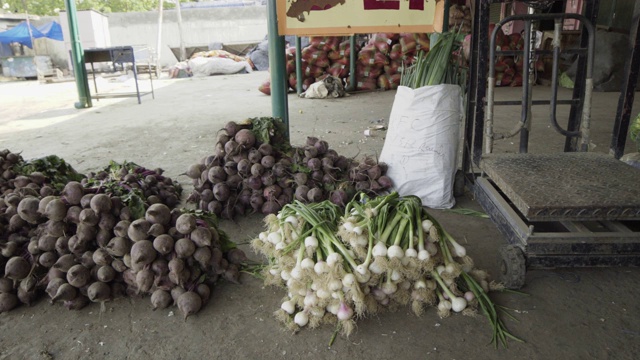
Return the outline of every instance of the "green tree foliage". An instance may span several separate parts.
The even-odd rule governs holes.
[[[104,13],[113,12],[140,12],[158,9],[158,0],[75,0],[76,4],[77,10],[96,10]],[[15,13],[24,13],[25,9],[24,5],[25,3],[29,14],[40,15],[56,15],[57,11],[65,11],[65,0],[0,0],[3,5],[8,10]],[[163,7],[167,9],[175,8],[174,0],[164,1]]]

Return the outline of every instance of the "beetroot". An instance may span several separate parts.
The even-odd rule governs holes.
[[[234,193],[236,190],[241,188],[243,182],[243,178],[240,175],[237,174],[229,176],[226,182],[226,183],[231,191],[232,189]]]
[[[109,300],[111,293],[111,287],[103,282],[98,281],[93,283],[88,287],[87,292],[87,296],[91,302],[103,302]]]
[[[237,164],[237,173],[242,174],[240,175],[247,176],[251,171],[251,166],[252,168],[251,162],[247,159],[241,159]]]
[[[67,212],[67,208],[64,202],[59,199],[55,198],[50,200],[46,206],[44,213],[46,217],[53,221],[62,221],[66,216]]]
[[[211,252],[211,248],[207,246],[203,247],[201,247],[197,248],[193,255],[193,257],[203,268],[207,268],[209,265],[211,261],[212,254]]]
[[[196,246],[192,240],[185,238],[184,238],[177,240],[174,247],[175,249],[176,255],[180,258],[187,258],[191,256],[192,256],[196,249]]]
[[[272,168],[275,164],[275,159],[273,156],[269,155],[264,155],[266,156],[263,156],[260,163],[264,168],[268,169]]]
[[[263,174],[264,174],[264,166],[261,165],[263,164],[257,163],[252,165],[251,166],[251,175],[255,176],[259,176]]]
[[[246,180],[246,185],[251,189],[256,190],[260,190],[262,187],[262,180],[260,176],[252,176]]]
[[[156,251],[163,255],[166,255],[173,251],[174,245],[174,240],[171,236],[167,234],[164,234],[157,237],[153,240],[153,246]]]
[[[13,309],[19,304],[19,300],[16,295],[15,295],[11,293],[0,293],[0,313],[7,312]]]
[[[155,260],[157,253],[154,248],[152,242],[148,240],[142,240],[133,244],[131,248],[131,264],[135,266],[136,265],[144,266],[149,264]]]
[[[177,218],[176,223],[176,228],[179,233],[185,235],[189,234],[195,229],[196,225],[196,217],[190,214],[182,214]]]
[[[245,129],[241,129],[236,133],[234,138],[237,143],[244,149],[252,148],[256,142],[256,138],[254,134],[251,130]]]
[[[150,205],[145,214],[145,218],[149,223],[154,224],[160,224],[165,226],[169,224],[171,219],[170,209],[167,205],[161,203]]]
[[[27,261],[23,257],[15,256],[10,258],[5,265],[4,276],[7,278],[14,280],[21,280],[28,276],[31,269],[31,267]]]
[[[212,183],[218,183],[218,182],[226,180],[227,174],[225,171],[224,167],[220,166],[214,166],[207,171],[207,175],[206,178],[208,180]]]
[[[189,167],[189,168],[185,174],[189,177],[193,179],[197,179],[200,178],[201,173],[204,169],[203,165],[201,164],[194,164]]]
[[[103,282],[108,283],[114,280],[117,273],[115,269],[112,266],[108,265],[104,265],[106,266],[101,266],[98,270],[96,274],[96,278],[100,281]]]
[[[79,264],[71,267],[67,273],[67,282],[74,287],[80,288],[86,285],[90,279],[90,271],[84,265]]]
[[[177,301],[177,305],[180,311],[183,313],[184,319],[186,322],[187,317],[196,313],[199,311],[202,305],[202,298],[196,292],[188,291],[178,297]]]
[[[136,283],[138,287],[138,291],[142,293],[146,293],[150,291],[150,290],[153,285],[154,279],[155,277],[153,272],[149,269],[142,269],[136,273]]]
[[[239,130],[240,130],[240,126],[236,123],[232,121],[229,121],[224,127],[225,130],[227,135],[230,137],[234,137]]]
[[[39,216],[38,214],[39,200],[34,197],[26,197],[20,201],[17,207],[17,214],[24,220],[31,224],[37,224]]]
[[[211,246],[212,235],[208,228],[202,227],[198,227],[191,232],[190,237],[193,243],[198,247]]]
[[[219,202],[214,200],[214,201],[209,202],[207,208],[208,211],[217,215],[218,215],[221,213],[222,209],[222,203]]]
[[[39,256],[38,260],[39,264],[46,268],[50,268],[54,265],[58,258],[56,254],[52,251],[47,251]]]
[[[109,196],[105,194],[97,194],[91,198],[90,205],[91,209],[97,214],[108,213],[111,209],[112,203]]]
[[[384,175],[381,175],[377,180],[382,189],[388,189],[392,187],[393,186],[392,182],[390,178]]]
[[[58,301],[66,301],[74,299],[77,295],[77,289],[69,283],[63,283],[58,287],[55,295],[51,299],[51,303],[54,303]]]
[[[54,268],[66,273],[72,266],[76,265],[75,255],[71,254],[67,254],[59,257],[55,263],[54,262],[53,268]]]
[[[73,181],[66,184],[62,192],[62,194],[67,203],[74,205],[79,205],[81,199],[84,195],[84,188],[79,182]]]
[[[239,147],[238,143],[233,140],[229,140],[224,146],[224,149],[227,155],[227,156],[231,156],[235,155],[237,151],[242,150]]]
[[[247,263],[249,260],[243,250],[237,248],[233,248],[227,252],[226,256],[230,264],[240,265],[243,264]]]
[[[319,202],[323,200],[323,193],[321,189],[316,187],[311,188],[307,194],[307,198],[309,202]]]
[[[99,248],[93,252],[92,258],[95,264],[99,266],[103,266],[111,264],[112,258],[109,254],[106,249]]]
[[[272,185],[265,187],[263,193],[264,198],[270,201],[274,200],[281,195],[282,191],[282,189],[277,185]]]
[[[164,290],[157,289],[153,292],[151,296],[151,301],[154,312],[157,309],[164,309],[170,306],[173,300],[170,293]]]
[[[265,201],[261,208],[261,211],[263,215],[274,214],[281,210],[281,206],[275,201]]]
[[[249,151],[247,159],[253,164],[260,163],[262,158],[262,153],[258,150],[254,148]]]
[[[271,171],[267,171],[262,175],[261,180],[263,185],[266,186],[270,186],[276,183],[276,178],[274,175]]]
[[[308,202],[307,193],[308,193],[310,189],[305,185],[301,185],[296,188],[294,196],[295,196],[295,199],[304,203]]]
[[[261,210],[264,203],[264,199],[262,195],[259,193],[255,193],[251,195],[250,204],[254,211],[258,211]]]
[[[316,148],[318,156],[319,155],[324,155],[329,149],[329,145],[326,141],[322,140],[318,140],[313,146]]]
[[[150,227],[151,227],[151,223],[144,219],[139,219],[132,222],[128,228],[127,233],[129,239],[135,242],[148,239],[149,235],[148,235]]]
[[[225,201],[230,198],[231,192],[229,187],[230,186],[225,183],[217,183],[213,188],[213,193],[216,200],[221,201]]]
[[[259,146],[258,151],[262,154],[263,158],[264,156],[268,156],[273,154],[273,148],[270,144],[266,143],[264,143]]]

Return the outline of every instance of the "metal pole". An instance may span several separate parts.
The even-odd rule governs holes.
[[[349,86],[346,91],[354,91],[357,89],[356,78],[356,35],[354,34],[350,36],[350,48],[349,59],[350,57],[349,66]]]
[[[27,26],[32,46],[31,45],[33,52],[34,50],[34,55],[37,55],[36,46],[34,39],[32,30],[29,18],[28,8],[26,2],[26,0],[22,0],[23,7],[25,12]]]
[[[67,17],[69,25],[70,38],[72,58],[75,80],[79,98],[79,101],[73,105],[78,109],[92,107],[92,105],[88,83],[84,59],[84,52],[79,38],[75,0],[65,0],[65,4],[67,12]]]
[[[449,30],[449,22],[450,4],[450,0],[445,0],[444,2],[443,17],[443,21],[442,32],[448,32]]]
[[[157,44],[156,49],[156,57],[157,55],[156,64],[156,75],[159,79],[161,72],[160,58],[161,56],[161,42],[162,32],[163,10],[163,0],[158,0],[159,5],[158,10],[159,8],[158,19]]]
[[[299,96],[303,91],[303,74],[301,54],[301,40],[300,36],[296,36],[295,41],[296,50],[295,53],[296,77],[296,91]]]
[[[179,35],[180,54],[180,58],[179,61],[184,61],[186,58],[186,51],[185,46],[183,40],[183,33],[182,22],[181,9],[180,0],[175,0],[177,13],[177,20]]]
[[[286,64],[285,59],[285,44],[284,37],[278,35],[278,23],[276,5],[276,0],[268,0],[268,32],[269,54],[269,64],[271,79],[271,89],[272,111],[273,117],[282,119],[286,127],[286,134],[288,140],[289,138],[289,124],[286,73],[285,68]]]

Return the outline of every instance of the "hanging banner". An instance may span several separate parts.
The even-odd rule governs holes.
[[[436,12],[442,16],[441,11],[436,11],[436,0],[275,0],[277,5],[278,19],[278,30],[280,35],[300,35],[304,36],[323,35],[347,35],[361,33],[392,32],[392,33],[411,32],[429,33],[434,31],[433,23],[437,21]]]

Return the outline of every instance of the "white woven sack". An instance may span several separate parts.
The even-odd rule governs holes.
[[[416,89],[400,86],[397,91],[392,108],[387,135],[379,160],[388,164],[387,176],[393,181],[394,187],[400,195],[415,195],[420,197],[424,206],[440,209],[454,207],[453,184],[457,167],[456,160],[458,145],[458,137],[462,116],[462,107],[461,88],[457,85],[434,85]]]

